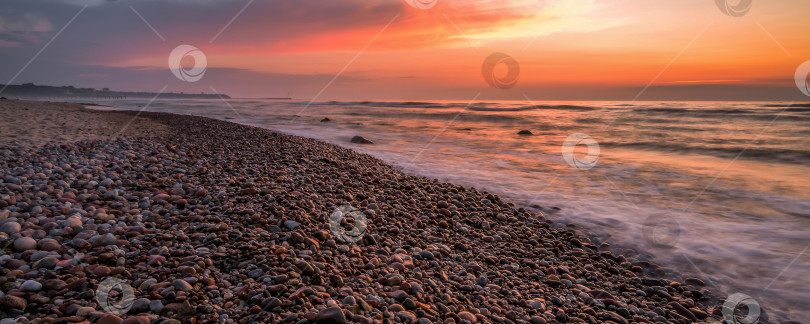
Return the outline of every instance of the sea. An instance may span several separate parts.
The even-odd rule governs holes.
[[[321,101],[260,99],[194,100],[81,100],[77,101],[102,105],[89,108],[162,112],[210,117],[325,141],[375,156],[410,174],[434,178],[495,193],[528,210],[544,214],[557,226],[575,229],[592,238],[596,245],[664,266],[675,277],[702,278],[718,297],[747,296],[772,320],[810,321],[810,118],[810,104],[783,102],[625,102],[434,101],[412,102],[382,101]],[[375,144],[352,144],[353,136],[362,136]],[[526,129],[531,135],[517,134]]]

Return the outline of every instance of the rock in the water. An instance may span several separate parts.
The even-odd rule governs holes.
[[[361,136],[354,136],[351,140],[352,143],[361,144],[374,144],[373,142]]]
[[[329,122],[332,120],[328,118],[324,118],[320,121],[323,122]]]
[[[517,133],[519,135],[534,135],[531,131],[527,130],[522,130]]]

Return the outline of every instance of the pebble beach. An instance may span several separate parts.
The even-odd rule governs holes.
[[[595,244],[572,227],[554,226],[543,214],[527,211],[493,194],[432,179],[409,175],[371,156],[319,141],[208,118],[149,112],[94,111],[72,104],[0,100],[0,108],[7,117],[0,124],[0,319],[0,323],[26,322],[41,323],[522,323],[681,323],[723,321],[722,300],[699,276],[664,277],[665,269],[647,261],[610,252],[608,243]],[[769,322],[764,310],[758,322]]]

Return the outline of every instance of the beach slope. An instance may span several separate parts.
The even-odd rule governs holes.
[[[671,322],[686,323],[720,317],[720,311],[701,279],[660,278],[661,267],[604,251],[572,230],[555,228],[541,215],[520,209],[495,195],[426,178],[407,175],[375,158],[323,142],[206,118],[155,113],[88,111],[79,105],[0,100],[0,109],[7,116],[0,127],[0,317],[38,319],[45,322],[150,323],[204,322],[435,323]]]

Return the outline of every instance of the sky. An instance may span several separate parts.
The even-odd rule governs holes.
[[[797,87],[794,76],[799,65],[810,59],[810,19],[810,0],[609,0],[142,0],[2,0],[0,8],[0,83],[28,83],[101,88],[106,86],[115,90],[223,93],[235,97],[286,97],[310,100],[469,100],[476,97],[485,100],[808,100]],[[205,56],[205,72],[192,80],[179,78],[169,69],[170,52],[182,45],[191,45]],[[192,56],[178,56],[176,60],[185,74],[198,62]],[[483,69],[486,59],[496,53],[510,59]]]

